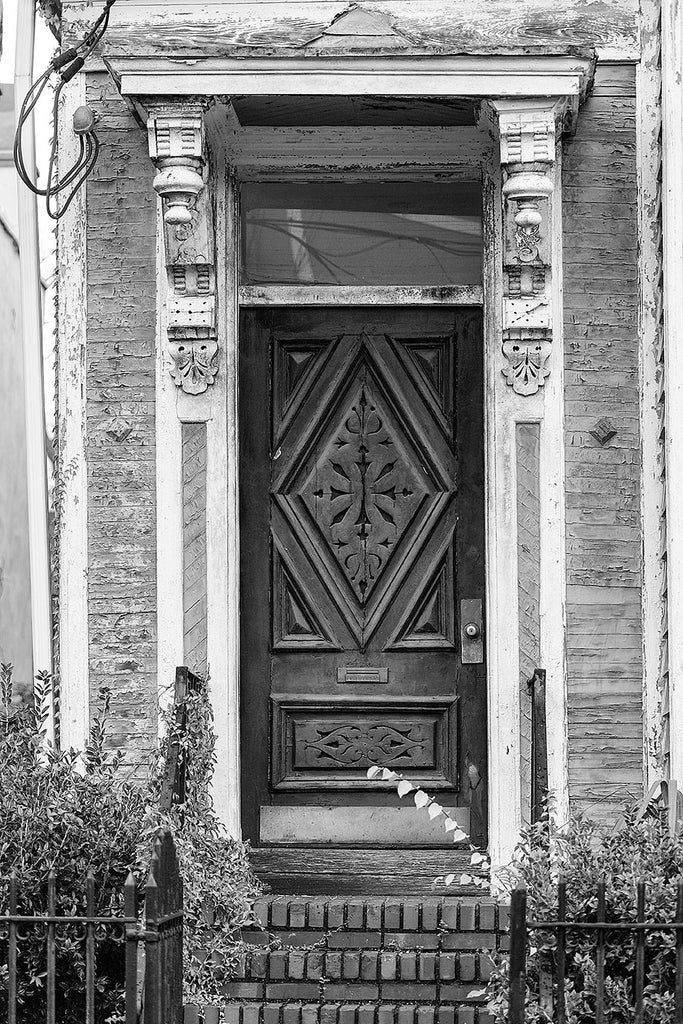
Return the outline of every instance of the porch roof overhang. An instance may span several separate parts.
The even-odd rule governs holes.
[[[571,131],[580,106],[591,84],[597,62],[593,51],[582,54],[457,55],[453,56],[411,55],[265,57],[181,59],[118,56],[106,62],[123,96],[141,105],[213,97],[248,96],[320,96],[455,97],[515,99],[537,97],[556,97],[566,99],[565,130]]]

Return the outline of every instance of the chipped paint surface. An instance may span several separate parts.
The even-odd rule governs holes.
[[[635,56],[638,44],[638,5],[636,0],[568,0],[560,5],[542,0],[518,4],[505,0],[480,0],[475,9],[445,0],[378,0],[354,8],[368,12],[377,25],[391,26],[378,39],[380,52],[476,53],[566,51],[570,48],[600,47]],[[343,0],[323,0],[286,4],[280,2],[184,3],[141,3],[129,1],[115,6],[107,36],[107,50],[111,55],[182,54],[201,58],[234,55],[276,54],[306,49],[311,55],[338,50],[342,38],[334,28],[351,5]],[[71,31],[78,32],[89,17],[89,5],[80,3],[66,6]],[[350,25],[345,47],[367,52],[365,43],[356,40]],[[396,38],[402,41],[396,52]]]
[[[606,77],[598,70],[594,92],[582,111],[576,135],[564,145],[564,235],[567,594],[568,721],[570,795],[576,806],[585,808],[592,817],[608,819],[619,811],[628,795],[639,795],[643,788],[642,719],[640,453],[635,100],[635,68],[611,69]],[[615,423],[618,432],[603,448],[590,433],[597,419],[607,416]]]

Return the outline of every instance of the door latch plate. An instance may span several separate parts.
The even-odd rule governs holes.
[[[484,660],[483,611],[483,602],[479,599],[462,599],[460,605],[461,660],[463,664],[481,664]]]

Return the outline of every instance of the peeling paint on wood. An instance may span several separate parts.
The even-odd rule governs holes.
[[[597,69],[595,97],[589,98],[581,114],[576,136],[565,144],[565,167],[569,185],[563,194],[566,375],[565,400],[566,432],[567,637],[569,762],[570,795],[575,806],[607,819],[615,815],[627,793],[638,793],[642,787],[641,616],[640,435],[638,382],[636,177],[635,172],[635,68]],[[615,423],[617,435],[602,449],[590,434],[592,425],[605,415]],[[609,101],[600,94],[609,81]]]
[[[87,188],[87,420],[89,561],[88,586],[90,691],[92,700],[104,683],[113,691],[109,741],[123,748],[138,773],[143,773],[156,743],[156,723],[155,508],[155,457],[154,436],[156,285],[155,262],[155,206],[145,137],[107,78],[90,76],[86,100],[100,116],[98,131],[102,145],[100,159]]]
[[[638,6],[635,0],[594,0],[589,4],[574,0],[559,5],[543,0],[531,0],[524,4],[513,4],[506,0],[483,0],[476,7],[476,17],[467,5],[455,5],[449,0],[379,0],[359,7],[380,17],[408,44],[399,53],[455,53],[536,52],[598,46],[631,58],[638,55]],[[317,0],[285,4],[280,2],[210,3],[200,0],[195,3],[121,3],[114,7],[105,44],[109,55],[136,54],[183,55],[198,58],[233,55],[263,55],[302,52],[313,55],[340,51],[340,36],[331,41],[324,33],[351,5],[343,0]],[[84,24],[91,22],[91,6],[82,3],[66,5],[68,38],[82,35]],[[350,29],[343,41],[350,52],[369,52]],[[377,52],[395,52],[396,35],[377,37]]]

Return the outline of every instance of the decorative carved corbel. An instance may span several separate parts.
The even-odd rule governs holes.
[[[152,185],[162,200],[164,254],[167,276],[166,317],[169,355],[172,365],[170,371],[176,385],[189,394],[201,394],[214,382],[218,369],[218,347],[216,325],[214,238],[210,198],[205,184],[204,131],[202,110],[196,107],[179,109],[175,107],[167,110],[152,110],[148,119],[149,152],[158,169]]]
[[[565,110],[565,102],[545,99],[490,100],[498,136],[503,177],[502,195],[503,199],[503,335],[502,350],[508,364],[502,371],[508,383],[519,395],[532,395],[543,385],[550,371],[548,364],[552,348],[552,316],[551,293],[552,261],[552,203],[555,199],[553,177],[557,125]]]

